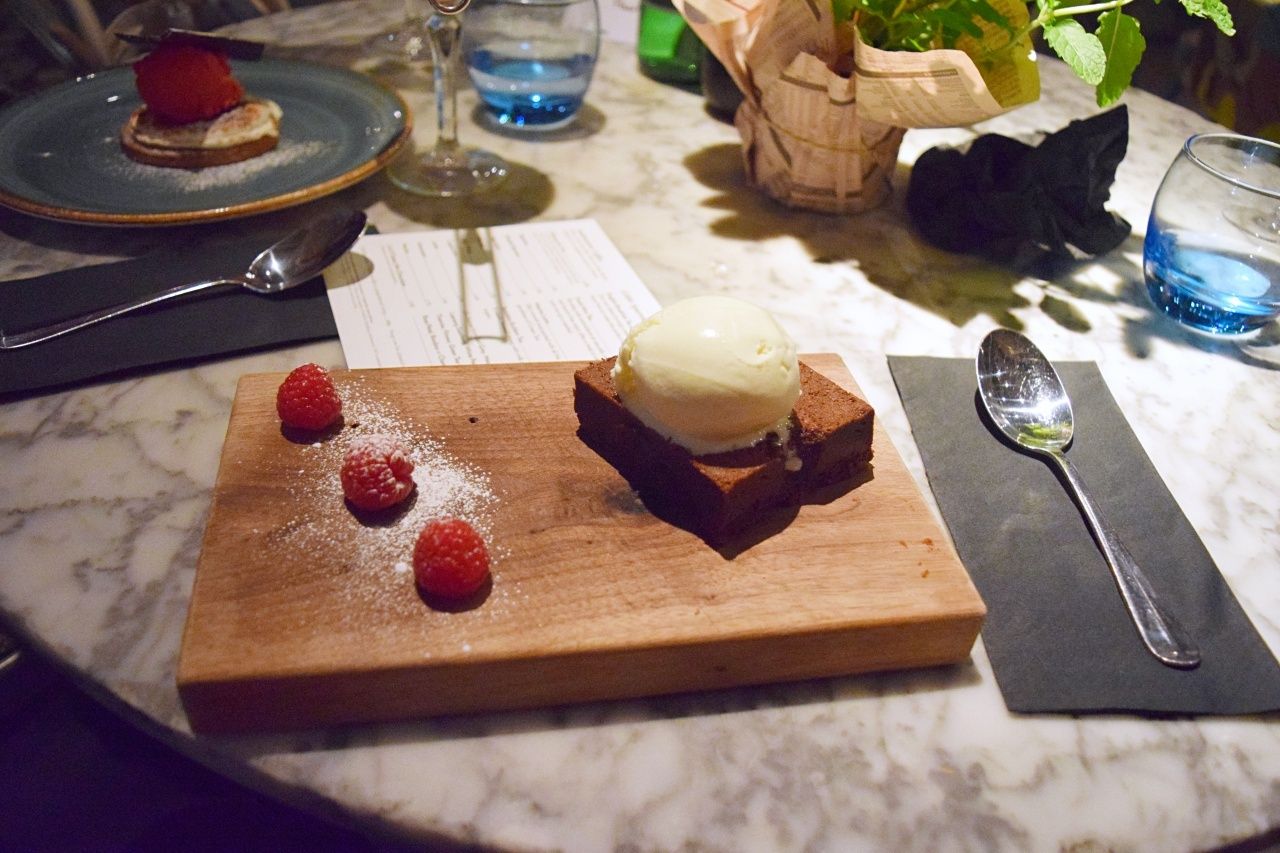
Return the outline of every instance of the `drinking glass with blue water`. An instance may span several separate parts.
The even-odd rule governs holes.
[[[499,126],[528,130],[554,130],[568,125],[576,116],[584,100],[599,53],[600,31],[599,13],[596,0],[475,0],[468,12],[467,27],[463,34],[463,53],[471,80],[480,97],[486,116]]]
[[[1190,137],[1164,177],[1153,204],[1144,245],[1144,274],[1150,298],[1165,314],[1199,331],[1222,335],[1242,335],[1257,331],[1280,316],[1280,144],[1230,133],[1207,133]]]

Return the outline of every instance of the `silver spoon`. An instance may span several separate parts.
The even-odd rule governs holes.
[[[1170,667],[1189,669],[1200,664],[1200,651],[1173,617],[1163,611],[1147,578],[1110,526],[1102,519],[1075,468],[1063,453],[1073,438],[1073,414],[1069,398],[1052,364],[1028,338],[1011,330],[997,329],[986,336],[980,347],[976,365],[980,397],[994,424],[1019,447],[1052,459],[1064,475],[1113,574],[1124,601],[1145,645],[1156,658]]]
[[[288,235],[258,255],[242,275],[186,284],[39,328],[11,334],[0,333],[0,349],[15,349],[43,342],[129,312],[175,298],[222,286],[240,286],[261,294],[279,293],[311,279],[340,257],[354,242],[365,226],[366,218],[364,212],[340,210],[327,213]]]

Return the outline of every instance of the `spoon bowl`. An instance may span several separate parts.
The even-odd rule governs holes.
[[[364,229],[367,215],[360,211],[338,210],[326,213],[287,235],[258,255],[244,273],[235,276],[189,283],[38,328],[10,334],[0,331],[0,349],[15,349],[40,343],[121,315],[168,300],[219,287],[240,286],[260,294],[277,294],[310,280],[346,252]]]
[[[1008,330],[998,329],[989,334],[980,347],[977,365],[980,391],[988,414],[1004,435],[1017,444],[1035,450],[1065,450],[1073,438],[1074,420],[1070,400],[1054,367],[1037,347],[1025,336]]]
[[[1033,342],[1019,333],[998,328],[986,336],[979,349],[976,365],[980,399],[991,421],[1015,446],[1050,459],[1061,472],[1101,549],[1141,638],[1150,652],[1166,666],[1183,669],[1195,668],[1201,661],[1199,650],[1180,625],[1162,608],[1148,579],[1119,538],[1101,516],[1077,471],[1064,453],[1074,438],[1074,419],[1070,399],[1054,367]]]
[[[364,229],[367,219],[363,212],[340,210],[327,213],[305,226],[290,233],[257,256],[250,265],[244,277],[244,286],[256,292],[270,294],[289,289],[310,279],[321,272],[345,253]]]

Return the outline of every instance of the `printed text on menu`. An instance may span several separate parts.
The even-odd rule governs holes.
[[[659,308],[655,299],[595,221],[579,220],[361,237],[351,251],[325,272],[327,289],[348,368],[532,361],[588,360],[614,354],[630,327]]]

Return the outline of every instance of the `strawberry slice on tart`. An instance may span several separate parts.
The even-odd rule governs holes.
[[[163,42],[133,65],[136,86],[144,104],[134,111],[121,129],[121,144],[128,157],[151,165],[180,168],[195,168],[239,162],[274,149],[278,145],[281,110],[272,100],[247,96],[240,82],[234,77],[226,54],[206,45],[184,42]]]

